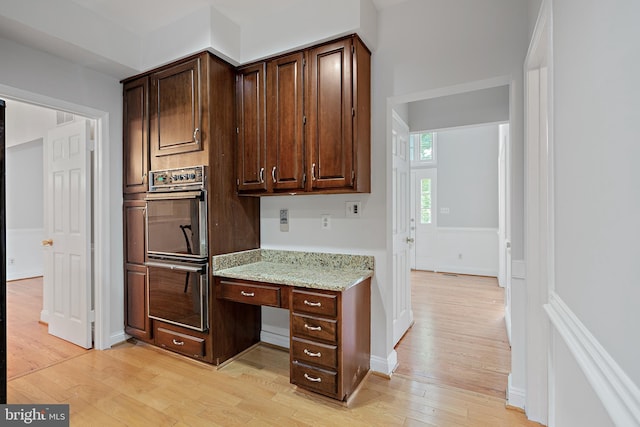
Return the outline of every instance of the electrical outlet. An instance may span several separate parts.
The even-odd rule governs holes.
[[[330,230],[331,228],[331,222],[330,215],[328,214],[322,214],[321,217],[321,228],[324,230]]]
[[[361,202],[357,201],[352,201],[350,202],[346,202],[346,217],[357,218],[361,217]]]

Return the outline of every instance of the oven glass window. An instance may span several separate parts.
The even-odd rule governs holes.
[[[202,235],[200,227],[200,204],[204,203],[197,199],[178,199],[174,200],[155,200],[147,202],[148,251],[152,253],[179,256],[187,256],[206,257],[201,244]]]
[[[199,330],[207,329],[206,320],[206,289],[206,273],[189,272],[181,270],[154,266],[149,268],[149,316],[153,318]]]

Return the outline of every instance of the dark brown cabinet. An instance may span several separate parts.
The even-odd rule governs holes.
[[[197,57],[154,73],[150,77],[150,136],[151,154],[155,157],[202,150],[203,131],[201,123],[202,119],[201,88],[201,57]]]
[[[148,138],[149,134],[148,109],[148,102],[149,80],[146,76],[129,82],[124,85],[123,102],[123,189],[125,194],[146,192],[148,183],[147,176],[149,168],[149,148]]]
[[[144,264],[145,260],[145,200],[124,200],[124,239],[125,275],[124,279],[125,291],[125,332],[137,338],[148,341],[152,339],[151,326],[147,308],[147,280],[148,276],[147,268]]]
[[[240,68],[237,75],[237,123],[238,127],[237,180],[238,191],[243,194],[262,195],[282,193],[342,193],[370,191],[370,53],[356,35]]]
[[[269,188],[275,192],[284,191],[296,191],[304,189],[304,146],[303,85],[304,55],[302,51],[270,60],[267,66],[267,147]]]
[[[239,191],[267,191],[267,184],[265,178],[265,172],[267,167],[266,146],[266,71],[265,62],[238,69],[236,76],[236,92],[237,146],[238,153],[236,157],[237,167],[237,185]]]
[[[320,191],[325,190],[351,192],[370,192],[370,54],[359,38],[353,36],[313,48],[308,51],[308,58],[305,105],[307,121],[305,132],[307,151],[307,172],[310,177],[307,186],[308,191]]]

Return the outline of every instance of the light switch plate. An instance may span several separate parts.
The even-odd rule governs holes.
[[[357,201],[348,201],[350,202],[346,202],[346,217],[355,218],[359,218],[361,215],[361,202]]]
[[[289,218],[288,209],[280,209],[280,231],[283,232],[288,232],[289,230]]]

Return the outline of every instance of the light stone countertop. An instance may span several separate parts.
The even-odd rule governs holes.
[[[212,257],[212,271],[215,276],[310,288],[338,291],[343,291],[373,276],[374,261],[372,256],[273,250],[261,249],[246,251]]]

